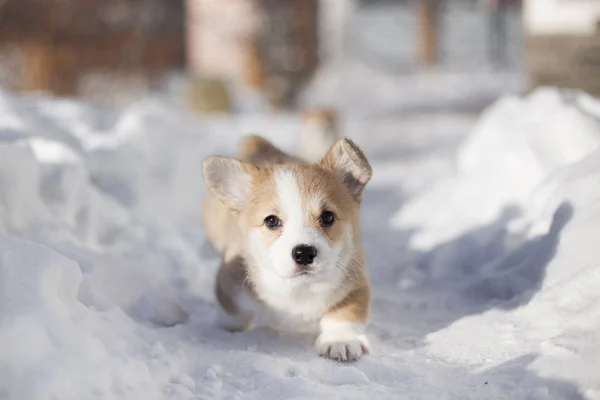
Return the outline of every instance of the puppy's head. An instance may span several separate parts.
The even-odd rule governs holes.
[[[208,157],[203,164],[203,171],[206,183],[213,194],[239,216],[238,221],[246,239],[246,256],[250,258],[251,274],[259,274],[261,278],[269,277],[297,282],[323,282],[333,283],[346,275],[348,266],[355,254],[358,234],[358,214],[364,188],[371,177],[371,167],[361,150],[351,140],[343,139],[336,142],[321,160],[313,164],[284,164],[259,168],[258,166],[227,157]]]

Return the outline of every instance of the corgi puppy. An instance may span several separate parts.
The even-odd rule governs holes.
[[[203,222],[209,240],[223,257],[216,279],[216,298],[221,307],[221,326],[233,332],[248,329],[259,312],[271,312],[296,325],[316,328],[316,349],[321,356],[341,361],[355,361],[368,352],[370,347],[365,331],[369,316],[370,291],[359,227],[359,213],[363,190],[372,176],[371,166],[362,151],[349,139],[338,140],[319,161],[311,164],[285,153],[260,136],[248,136],[240,142],[238,158],[212,156],[203,160],[203,176],[209,189],[203,205]]]

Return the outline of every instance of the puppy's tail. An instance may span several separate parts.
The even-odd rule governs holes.
[[[238,145],[238,155],[240,159],[245,161],[249,161],[254,158],[258,155],[262,153],[267,153],[271,151],[276,148],[266,139],[258,135],[252,134],[253,135],[244,136],[240,141]]]
[[[238,156],[240,160],[252,163],[259,164],[294,162],[298,161],[296,158],[284,152],[275,146],[270,142],[264,138],[258,135],[249,135],[242,138],[238,146]]]

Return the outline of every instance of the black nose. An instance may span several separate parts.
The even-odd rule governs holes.
[[[297,264],[304,265],[308,265],[312,263],[317,255],[317,250],[314,246],[302,245],[298,245],[292,249],[292,257]]]

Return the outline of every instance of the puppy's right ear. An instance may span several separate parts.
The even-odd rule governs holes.
[[[322,167],[334,171],[340,178],[352,196],[360,200],[364,188],[372,176],[372,169],[365,155],[355,143],[349,139],[344,138],[337,141],[318,164]]]
[[[259,169],[252,164],[245,163],[233,158],[218,156],[212,156],[205,159],[202,164],[203,170],[203,175],[206,183],[211,192],[220,200],[231,209],[235,211],[241,210],[246,203],[251,193],[254,175]]]

